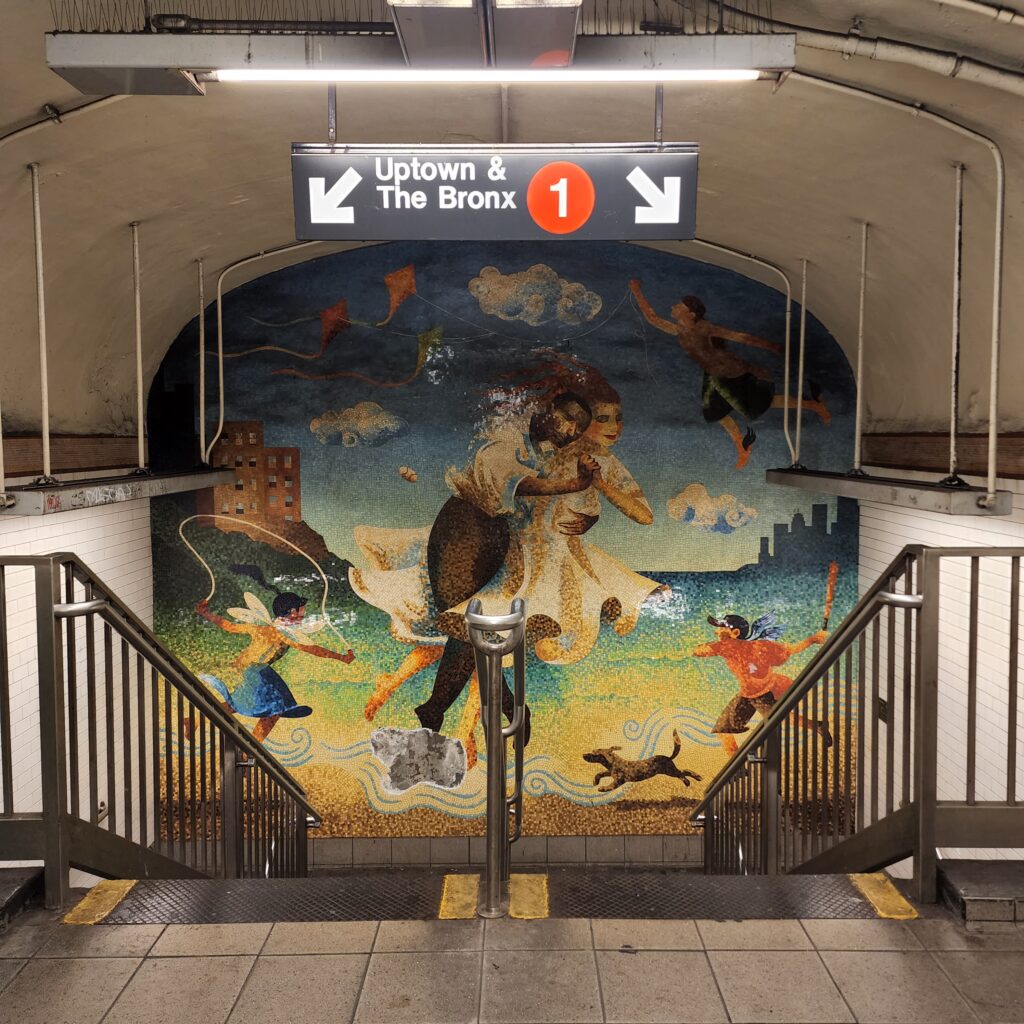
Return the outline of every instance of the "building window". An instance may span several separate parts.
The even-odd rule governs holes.
[[[236,446],[241,446],[243,442],[243,437],[241,433],[236,433],[234,437],[234,442]]]
[[[244,504],[238,503],[235,507],[235,511],[236,515],[244,515]]]
[[[250,486],[252,490],[257,490],[257,480],[254,476],[250,480]]]
[[[254,512],[258,511],[258,505],[256,501],[250,501],[250,510]]]
[[[228,514],[230,510],[228,502],[224,501],[226,502],[222,502],[221,510],[222,514]]]
[[[252,468],[257,468],[257,459],[255,456],[251,456],[248,461],[249,466]]]
[[[283,519],[287,522],[292,522],[294,521],[294,517],[290,514],[286,514]]]
[[[241,456],[235,456],[234,463],[235,467],[241,467],[243,464],[243,460]]]
[[[275,494],[269,496],[269,504],[272,506],[276,506],[278,503],[278,496]]]
[[[267,487],[277,487],[277,479],[276,475],[272,474],[267,476]]]
[[[236,477],[235,486],[235,490],[244,490],[244,483],[242,479]]]
[[[286,455],[283,457],[284,461],[284,468],[292,468],[292,455]]]
[[[293,506],[294,502],[293,495],[289,494],[285,496],[285,506],[289,507]]]
[[[248,436],[248,441],[249,445],[257,445],[257,433],[249,431]]]
[[[285,488],[291,488],[293,483],[292,477],[286,475],[284,482]]]
[[[275,468],[277,461],[276,456],[272,455],[267,457],[267,464],[269,468]]]

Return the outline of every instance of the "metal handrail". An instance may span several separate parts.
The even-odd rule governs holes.
[[[288,771],[246,730],[213,699],[200,680],[169,651],[153,633],[77,555],[62,552],[40,558],[27,564],[44,564],[52,559],[62,566],[71,565],[79,582],[101,592],[104,597],[96,610],[101,618],[125,639],[138,646],[176,690],[182,693],[224,732],[228,732],[238,747],[285,789],[307,814],[316,816],[317,812],[309,805],[305,791]],[[0,556],[0,565],[6,560]],[[125,630],[125,623],[132,628]]]
[[[733,779],[747,768],[747,755],[753,747],[761,745],[769,734],[777,732],[802,699],[819,680],[822,669],[832,664],[858,636],[881,606],[918,607],[921,601],[920,595],[903,595],[890,593],[886,589],[893,577],[899,575],[908,560],[918,558],[925,549],[925,545],[906,545],[860,599],[850,614],[820,648],[797,677],[793,684],[777,702],[759,727],[752,730],[738,746],[736,752],[709,784],[701,801],[690,814],[692,820],[704,814],[714,797]],[[979,549],[987,554],[989,549]]]

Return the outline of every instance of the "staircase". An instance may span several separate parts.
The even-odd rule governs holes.
[[[59,907],[67,903],[69,867],[110,878],[294,877],[306,875],[307,829],[316,819],[302,788],[86,565],[71,553],[0,559],[0,859],[43,861],[46,906]],[[8,633],[7,594],[11,588],[34,587],[36,613],[34,645],[38,655],[38,734],[24,726],[24,716],[12,704],[12,674],[12,649],[26,647],[25,638]],[[16,810],[12,717],[18,722],[19,763],[38,745],[40,793],[28,797],[40,810]],[[32,668],[30,659],[21,657],[22,677]]]
[[[937,899],[937,848],[1010,848],[1024,846],[1024,806],[1018,802],[1020,591],[1020,564],[1024,548],[939,548],[908,545],[881,574],[756,730],[752,731],[710,785],[691,817],[704,827],[704,861],[706,873],[760,875],[875,871],[910,856],[914,861],[914,897],[925,903]],[[937,782],[942,765],[942,800]]]

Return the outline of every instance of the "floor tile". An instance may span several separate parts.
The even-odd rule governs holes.
[[[941,950],[984,951],[1024,951],[1024,928],[988,926],[977,925],[969,929],[959,922],[949,919],[924,919],[907,922],[907,927],[926,949]]]
[[[561,919],[521,920],[503,918],[486,921],[484,944],[486,949],[525,950],[559,949],[590,950],[593,944],[590,923],[587,919]]]
[[[54,923],[36,925],[23,923],[17,920],[4,933],[0,934],[0,958],[23,958],[33,956],[49,939],[57,929],[58,925]]]
[[[756,1022],[784,1022],[788,1024],[834,1024],[853,1021],[848,1007],[823,966],[818,954],[812,951],[775,951],[765,956],[753,957],[747,951],[712,951],[708,956],[731,1019],[736,1024],[752,1024]]]
[[[798,920],[763,920],[721,921],[699,920],[696,923],[705,947],[709,950],[810,950],[814,947]]]
[[[428,921],[382,921],[373,952],[460,951],[480,950],[483,944],[484,924],[483,920],[432,920]]]
[[[78,926],[68,925],[59,927],[36,955],[40,957],[145,957],[164,929],[164,925],[152,925]]]
[[[479,1005],[480,967],[481,953],[444,952],[440,953],[376,953],[372,955],[355,1016],[355,1024],[475,1024]]]
[[[603,1020],[596,964],[592,950],[558,950],[509,950],[498,955],[485,951],[480,1016],[482,1024],[581,1024]]]
[[[113,1006],[103,1024],[224,1024],[256,959],[250,956],[222,957],[194,957],[184,958],[163,958],[146,960]]]
[[[859,1021],[868,1024],[883,1022],[890,1024],[950,1024],[973,1021],[974,1017],[966,1004],[927,952],[847,952],[830,951],[821,953],[822,958]]]
[[[689,920],[635,920],[593,919],[592,924],[595,949],[616,950],[621,948],[665,950],[702,950],[703,946],[694,922]]]
[[[168,925],[150,953],[153,957],[174,956],[218,956],[254,955],[260,952],[271,930],[271,924],[209,924],[205,925]]]
[[[294,954],[369,953],[372,948],[378,925],[375,921],[359,922],[330,922],[278,923],[274,925],[262,950],[263,955]]]
[[[960,992],[983,1021],[993,1024],[1019,1024],[1024,1021],[1024,995],[1021,975],[1024,970],[1024,956],[1015,952],[944,952],[935,954],[935,958]]]
[[[97,1024],[129,980],[139,964],[137,959],[111,959],[94,959],[35,960],[28,963],[0,995],[0,1024]]]
[[[6,987],[13,979],[27,962],[26,960],[6,959],[0,960],[0,990]]]
[[[644,951],[629,953],[618,951],[597,952],[603,1002],[607,1021],[652,1024],[675,1024],[725,1022],[727,1018],[714,976],[704,952],[678,952]]]
[[[368,954],[342,954],[338,955],[311,955],[263,956],[258,959],[231,1014],[230,1021],[234,1024],[335,1024],[351,1021],[368,961]]]
[[[826,920],[812,919],[801,922],[817,949],[840,950],[919,950],[923,947],[914,934],[901,921],[881,920]]]

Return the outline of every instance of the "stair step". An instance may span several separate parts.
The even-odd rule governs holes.
[[[955,912],[967,921],[978,922],[984,921],[1017,922],[1024,925],[1024,860],[994,860],[944,859],[939,862],[939,883],[942,896]]]
[[[0,868],[0,922],[5,924],[24,910],[27,904],[41,898],[43,890],[43,867],[17,867],[15,868]]]
[[[915,913],[884,876],[819,875],[761,876],[707,876],[667,869],[644,870],[562,868],[513,874],[513,912],[514,917],[686,919],[869,919],[881,916],[914,917]],[[356,870],[346,875],[297,879],[148,879],[133,884],[102,882],[74,913],[82,914],[89,899],[102,909],[90,921],[107,924],[189,924],[427,919],[475,916],[477,876],[474,872],[448,873],[427,869]],[[516,892],[530,894],[517,913]],[[121,892],[106,892],[104,887],[121,886]]]

